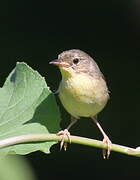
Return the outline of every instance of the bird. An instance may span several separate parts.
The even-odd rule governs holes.
[[[60,147],[61,148],[64,146],[65,151],[67,146],[64,142],[66,135],[71,142],[69,129],[82,117],[90,117],[94,122],[97,126],[103,136],[103,143],[107,145],[107,150],[103,149],[103,158],[109,158],[112,146],[112,142],[111,141],[101,126],[97,119],[98,113],[103,110],[107,103],[109,99],[109,92],[104,75],[103,75],[94,59],[89,55],[83,51],[78,49],[73,49],[69,50],[66,50],[59,54],[57,59],[56,59],[48,63],[58,66],[62,75],[62,79],[59,85],[58,91],[58,95],[62,104],[67,112],[71,115],[71,121],[69,125],[66,129],[60,131],[58,134],[63,136]]]

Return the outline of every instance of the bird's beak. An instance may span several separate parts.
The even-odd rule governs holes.
[[[69,67],[70,66],[69,63],[61,61],[62,60],[56,59],[48,63],[51,64],[62,67]]]

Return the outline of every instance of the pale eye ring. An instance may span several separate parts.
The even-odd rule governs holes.
[[[80,63],[79,62],[79,60],[80,59],[77,58],[73,59],[73,63],[76,64]]]

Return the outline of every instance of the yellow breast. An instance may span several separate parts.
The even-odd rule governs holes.
[[[73,116],[77,118],[80,117],[90,117],[94,116],[103,109],[108,99],[108,93],[105,81],[101,78],[94,78],[88,75],[82,74],[75,74],[77,75],[71,77],[67,79],[62,79],[62,80],[59,87],[59,96],[62,103],[66,110]]]

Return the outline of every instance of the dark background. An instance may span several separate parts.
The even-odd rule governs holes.
[[[111,91],[109,103],[99,116],[99,120],[106,132],[114,143],[132,147],[136,147],[140,145],[140,136],[139,132],[140,120],[139,114],[140,98],[140,41],[140,4],[139,0],[133,0],[127,1],[123,0],[112,0],[105,1],[101,0],[85,1],[31,1],[16,0],[14,1],[4,1],[1,6],[0,13],[0,76],[1,78],[0,83],[2,87],[6,77],[15,66],[17,61],[23,61],[27,63],[33,68],[37,70],[41,75],[46,77],[46,81],[52,90],[56,90],[60,81],[61,77],[57,68],[48,64],[48,62],[56,58],[58,54],[65,50],[76,48],[83,50],[92,56],[99,65],[107,80],[109,89]],[[71,144],[66,152],[60,151],[57,145],[51,149],[52,153],[48,155],[38,152],[26,156],[33,167],[38,179],[62,179],[87,178],[98,179],[103,177],[109,179],[128,178],[140,178],[139,164],[140,159],[112,152],[109,160],[103,160],[100,149]],[[71,129],[71,134],[99,139],[103,139],[97,128],[90,119],[83,119]],[[62,128],[66,127],[70,118],[59,103],[62,114]]]

